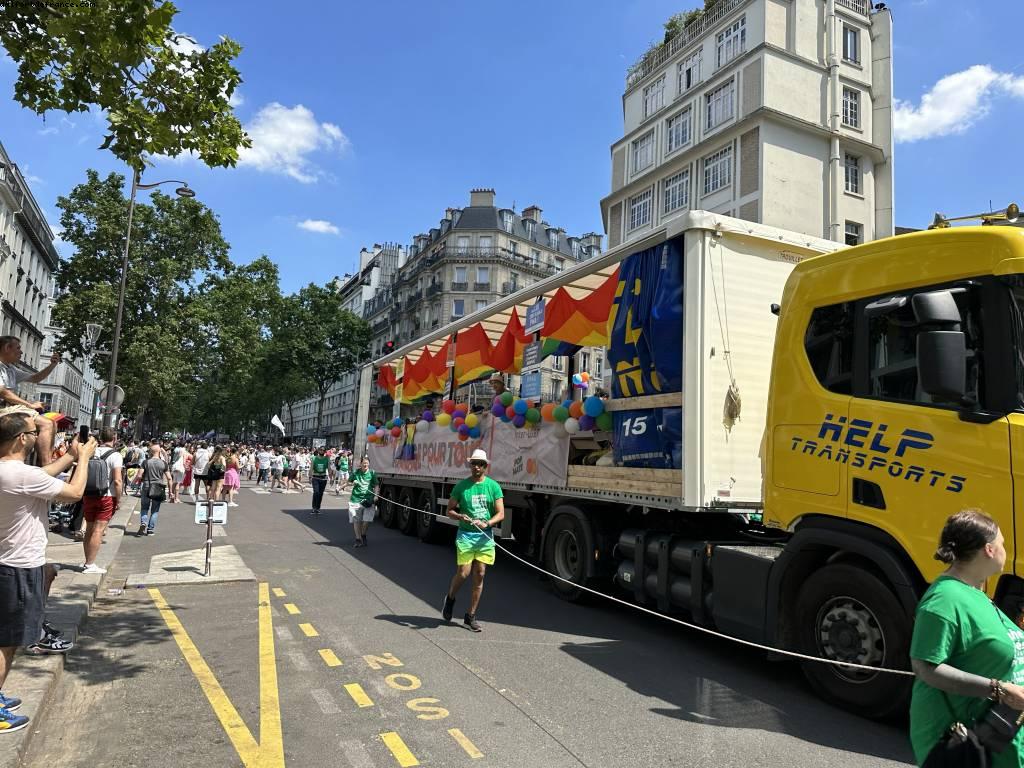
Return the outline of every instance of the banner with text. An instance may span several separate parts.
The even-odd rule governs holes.
[[[458,480],[469,476],[467,462],[473,450],[483,447],[491,462],[488,474],[497,481],[562,487],[566,485],[569,438],[563,433],[560,438],[553,423],[541,423],[538,429],[518,429],[489,415],[481,416],[483,435],[477,440],[459,441],[457,433],[434,423],[426,433],[409,429],[398,439],[390,438],[386,444],[375,443],[367,446],[371,467],[374,471],[451,480]]]

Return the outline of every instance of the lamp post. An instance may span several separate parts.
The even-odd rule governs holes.
[[[115,392],[120,340],[127,275],[128,273],[131,230],[137,190],[149,190],[164,184],[174,183],[180,185],[175,191],[179,197],[194,197],[195,193],[186,182],[178,180],[168,180],[146,184],[141,183],[141,171],[134,170],[129,209],[125,246],[123,255],[115,325],[112,345],[110,374],[106,389],[111,393]],[[111,409],[107,408],[103,418],[103,426],[114,426],[114,414]]]

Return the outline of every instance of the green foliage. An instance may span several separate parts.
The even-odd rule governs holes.
[[[663,24],[664,32],[662,40],[652,42],[640,59],[631,66],[628,71],[629,76],[642,71],[659,53],[670,41],[684,31],[687,27],[701,19],[705,13],[722,0],[704,0],[703,6],[686,11],[679,12],[673,15]]]
[[[0,42],[19,67],[13,95],[19,104],[41,115],[51,110],[82,112],[96,106],[107,114],[108,130],[102,145],[129,166],[141,172],[146,155],[176,155],[191,151],[209,166],[234,166],[240,149],[251,145],[228,101],[242,79],[232,63],[242,50],[239,44],[227,38],[204,50],[170,27],[177,10],[172,3],[155,0],[106,0],[77,7],[74,3],[12,2],[0,5]]]

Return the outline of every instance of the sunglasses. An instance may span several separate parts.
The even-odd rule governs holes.
[[[19,435],[38,435],[39,431],[38,428],[34,430],[27,430],[19,433]]]
[[[471,466],[480,467],[485,467],[487,466],[487,462],[478,460],[474,461],[470,461]]]

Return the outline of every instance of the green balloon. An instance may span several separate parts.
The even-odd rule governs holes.
[[[507,407],[513,404],[514,398],[513,394],[509,391],[504,391],[500,396],[500,400],[502,404]]]
[[[539,422],[541,418],[541,414],[539,410],[535,408],[529,408],[526,412],[525,417],[527,422],[534,423]]]
[[[385,429],[386,429],[390,430],[394,425],[392,420],[388,420],[385,424]]]
[[[602,412],[596,419],[597,428],[602,431],[611,431],[613,428],[613,418],[611,413],[607,412]]]
[[[553,416],[556,421],[564,423],[569,416],[569,410],[563,406],[556,406],[553,411]]]

